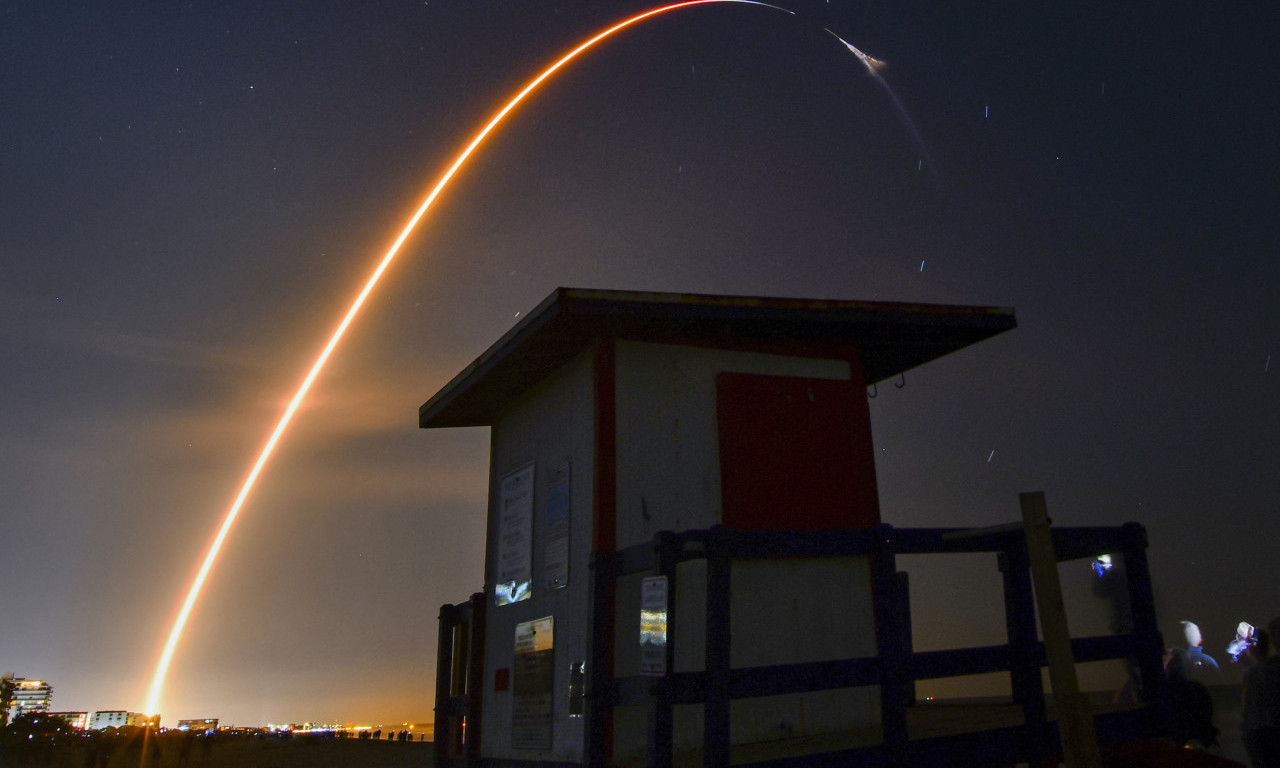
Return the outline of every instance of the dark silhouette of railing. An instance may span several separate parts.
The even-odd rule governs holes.
[[[483,593],[474,593],[468,602],[456,605],[445,604],[440,609],[438,632],[436,690],[433,743],[436,766],[476,766],[480,757],[481,722],[479,716],[483,686],[484,634],[486,604]]]
[[[769,761],[768,765],[892,766],[959,765],[1024,762],[1034,765],[1061,753],[1057,723],[1050,719],[1040,670],[1047,664],[1044,644],[1039,640],[1027,542],[1020,523],[988,529],[875,527],[870,529],[807,531],[741,531],[724,528],[657,533],[652,541],[613,552],[593,551],[591,563],[588,676],[584,753],[586,766],[602,768],[610,763],[613,707],[642,705],[648,709],[647,760],[651,768],[668,768],[673,762],[674,706],[700,703],[703,708],[702,764],[710,768],[728,768],[730,761],[730,706],[737,699],[867,686],[880,687],[880,742],[866,747]],[[877,656],[742,668],[732,668],[730,624],[731,564],[734,560],[870,556]],[[1132,632],[1070,639],[1075,663],[1127,659],[1139,669],[1141,705],[1096,716],[1098,740],[1111,744],[1160,733],[1169,716],[1162,664],[1163,643],[1158,630],[1146,554],[1147,536],[1141,524],[1130,523],[1117,527],[1052,528],[1055,560],[1065,561],[1119,553],[1123,558]],[[1002,576],[1007,644],[923,652],[912,651],[907,578],[897,570],[896,555],[996,552]],[[480,699],[484,653],[484,595],[477,592],[467,604],[442,606],[437,667],[436,766],[479,766]],[[1013,703],[1022,711],[1022,726],[915,740],[909,739],[907,711],[915,702],[915,681],[995,672],[1009,672]],[[666,675],[613,677],[615,585],[618,578],[636,574],[668,577]],[[678,564],[693,560],[706,560],[705,670],[674,673],[675,637],[681,632],[676,609]]]
[[[649,710],[648,763],[655,767],[671,765],[674,705],[703,704],[703,766],[728,768],[730,704],[735,699],[865,686],[880,686],[881,744],[839,754],[838,765],[944,765],[930,750],[954,751],[957,745],[909,741],[906,710],[914,701],[914,681],[997,672],[1010,673],[1013,702],[1022,709],[1024,726],[998,740],[969,737],[971,742],[985,741],[992,759],[1036,763],[1058,752],[1056,725],[1048,716],[1040,669],[1047,664],[1043,643],[1039,641],[1026,541],[1020,525],[986,529],[906,529],[883,525],[872,529],[823,531],[737,531],[718,526],[705,530],[657,533],[652,542],[613,552],[594,552],[592,567],[596,594],[612,594],[615,579],[629,574],[666,575],[670,600],[675,600],[678,563],[698,559],[706,560],[705,671],[670,673],[663,677],[632,676],[608,680],[591,693],[587,753],[589,766],[605,765],[608,708],[643,704]],[[871,657],[744,668],[730,668],[730,565],[733,560],[851,556],[870,555],[878,655]],[[1054,555],[1058,561],[1095,557],[1105,553],[1123,553],[1133,631],[1125,634],[1071,639],[1076,663],[1130,658],[1140,670],[1143,706],[1098,717],[1099,739],[1112,742],[1158,733],[1165,713],[1161,638],[1158,631],[1146,557],[1147,537],[1141,525],[1132,523],[1116,528],[1053,528]],[[1007,641],[1004,645],[912,653],[906,580],[896,568],[896,555],[996,552],[1003,577]],[[613,622],[595,622],[591,663],[595,670],[610,670]],[[674,637],[680,633],[674,604],[668,605],[667,670],[674,669]],[[795,760],[797,764],[815,764],[815,755]]]

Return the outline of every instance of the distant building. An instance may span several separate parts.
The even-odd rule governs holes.
[[[126,711],[121,710],[119,711],[100,711],[94,712],[90,721],[90,730],[103,730],[112,727],[123,727],[129,724],[128,720],[130,713]]]
[[[216,732],[218,728],[219,719],[215,718],[209,719],[189,719],[179,720],[177,724],[177,730],[184,731],[211,733]]]
[[[22,714],[47,712],[50,708],[52,695],[52,686],[43,681],[14,677],[6,674],[0,693],[3,697],[5,723],[11,722]]]
[[[0,727],[6,726],[8,721],[8,709],[13,687],[13,673],[6,673],[0,677]]]
[[[70,727],[80,730],[87,730],[89,721],[89,712],[46,712],[47,716],[60,719],[67,723]]]
[[[120,710],[94,712],[90,720],[90,730],[102,730],[113,727],[119,728],[129,726],[141,727],[146,726],[159,727],[160,716]]]

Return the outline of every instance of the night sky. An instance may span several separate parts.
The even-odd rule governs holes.
[[[334,357],[242,514],[178,651],[161,708],[164,718],[219,717],[225,723],[431,720],[437,609],[481,588],[488,431],[417,429],[417,407],[557,286],[1014,306],[1019,329],[907,373],[903,389],[881,383],[871,404],[883,518],[896,526],[991,525],[1018,519],[1018,492],[1044,490],[1055,525],[1146,524],[1161,626],[1171,644],[1183,618],[1197,621],[1218,660],[1239,619],[1261,625],[1280,612],[1275,563],[1280,495],[1280,134],[1272,4],[907,2],[791,1],[797,16],[737,3],[682,9],[634,27],[574,64],[512,116],[431,212]],[[522,82],[587,35],[649,5],[597,0],[377,2],[3,3],[0,20],[0,670],[53,683],[55,710],[141,709],[162,642],[199,559],[275,420],[368,272],[460,146]],[[913,571],[917,649],[1003,642],[994,556]],[[1084,563],[1062,567],[1076,634],[1099,632]],[[913,129],[869,72],[823,26],[877,58]]]

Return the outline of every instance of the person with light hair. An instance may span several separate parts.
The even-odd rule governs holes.
[[[1211,670],[1217,672],[1221,669],[1215,659],[1204,652],[1202,635],[1199,627],[1195,623],[1185,620],[1181,622],[1187,644],[1188,663],[1193,670],[1200,671]]]
[[[1165,664],[1167,690],[1172,708],[1172,718],[1170,723],[1169,734],[1176,746],[1203,750],[1216,747],[1219,730],[1214,724],[1214,709],[1211,696],[1205,685],[1188,677],[1189,654],[1181,648],[1172,648]]]

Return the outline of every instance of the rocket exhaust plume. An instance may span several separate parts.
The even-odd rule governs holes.
[[[823,28],[826,32],[846,47],[864,66],[869,74],[888,96],[901,121],[910,134],[921,156],[919,168],[927,161],[932,174],[933,161],[929,158],[928,148],[914,122],[894,90],[889,85],[880,72],[887,67],[887,62],[877,59],[867,54],[828,28]]]
[[[790,10],[756,0],[690,0],[654,8],[614,24],[579,44],[544,69],[507,101],[469,141],[432,188],[371,274],[334,330],[269,435],[211,541],[175,618],[157,663],[144,711],[151,714],[158,712],[166,675],[189,618],[234,523],[276,447],[325,365],[372,292],[422,218],[467,161],[505,118],[528,96],[575,58],[615,33],[655,16],[686,7],[713,4],[732,3],[759,6],[794,15]],[[849,46],[873,72],[877,62]]]
[[[877,59],[868,55],[829,29],[824,28],[825,31],[845,46],[848,50],[854,54],[867,69],[870,75],[878,78],[880,70],[886,67],[886,62]]]

